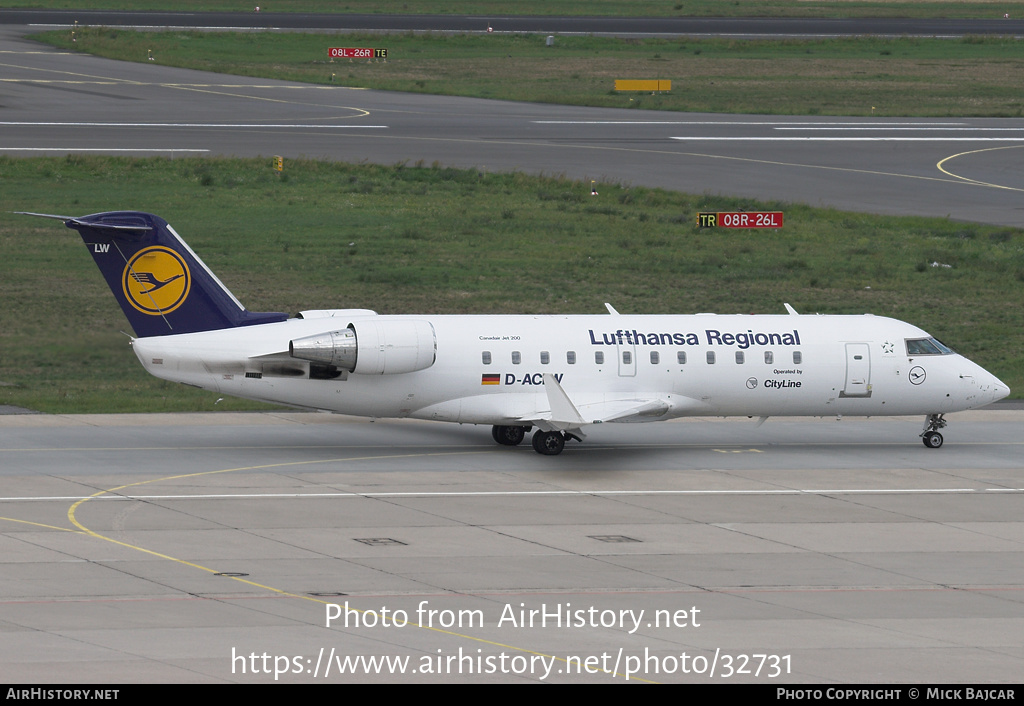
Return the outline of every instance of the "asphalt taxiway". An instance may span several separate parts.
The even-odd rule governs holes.
[[[321,414],[4,416],[0,424],[0,680],[24,682],[473,681],[593,681],[886,683],[1015,682],[1024,666],[1024,479],[1020,409],[953,414],[942,450],[922,446],[917,419],[729,421],[705,418],[653,425],[605,425],[558,457],[540,457],[528,447],[496,447],[485,428],[416,422],[374,422]]]
[[[1024,20],[1014,17],[986,19],[932,18],[807,18],[763,17],[602,17],[514,16],[374,14],[239,12],[166,12],[83,10],[0,9],[0,24],[49,27],[100,26],[134,28],[174,28],[342,33],[347,32],[419,32],[575,34],[680,37],[695,36],[770,37],[882,36],[953,37],[989,35],[1024,35]]]

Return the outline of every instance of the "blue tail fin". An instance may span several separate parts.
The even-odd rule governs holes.
[[[285,313],[259,313],[247,311],[218,278],[214,275],[165,220],[148,213],[125,211],[101,213],[65,220],[65,225],[78,231],[137,335],[143,337],[190,333],[287,320]]]

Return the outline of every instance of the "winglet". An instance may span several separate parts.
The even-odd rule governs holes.
[[[587,423],[582,417],[568,396],[552,374],[546,372],[543,376],[544,385],[551,411],[551,419],[546,421],[560,430],[575,429]]]

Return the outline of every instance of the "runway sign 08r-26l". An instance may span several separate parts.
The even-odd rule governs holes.
[[[702,212],[697,214],[697,225],[702,228],[709,227],[742,228],[781,228],[783,224],[783,212]]]

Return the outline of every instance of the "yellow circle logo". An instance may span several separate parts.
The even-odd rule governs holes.
[[[189,270],[183,258],[176,252],[167,247],[148,247],[137,253],[126,265],[122,277],[124,294],[134,308],[145,314],[152,315],[160,315],[170,313],[180,306],[188,296],[191,280]]]

